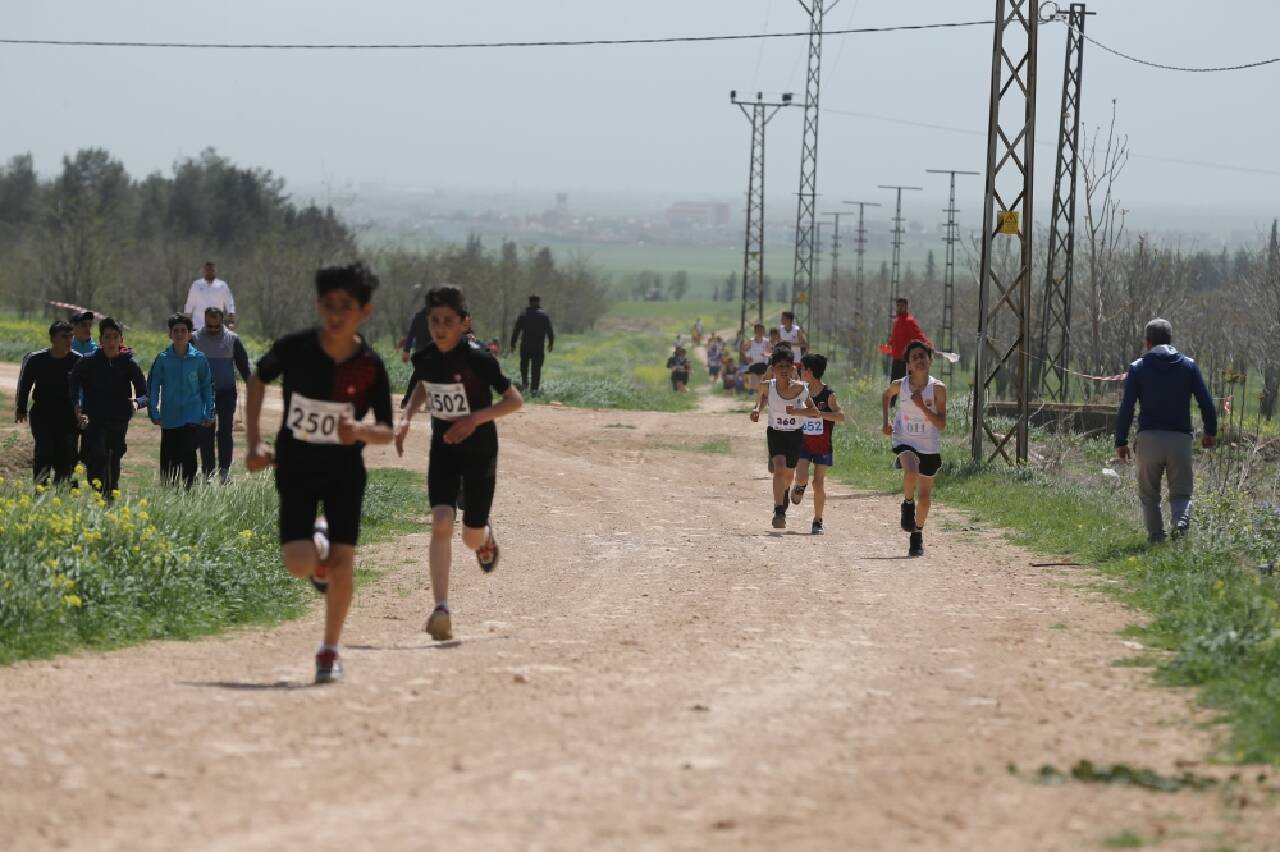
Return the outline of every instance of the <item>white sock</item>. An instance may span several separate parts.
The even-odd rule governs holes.
[[[317,652],[318,653],[326,651],[331,651],[335,653],[339,653],[340,647],[338,644],[327,644],[322,642],[319,646]]]

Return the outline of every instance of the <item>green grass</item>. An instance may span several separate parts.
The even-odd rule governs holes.
[[[954,412],[943,450],[946,463],[938,478],[936,496],[944,506],[966,508],[980,521],[1005,528],[1015,543],[1098,567],[1108,580],[1107,591],[1145,614],[1145,623],[1129,631],[1157,653],[1155,675],[1162,684],[1200,687],[1199,698],[1232,726],[1219,758],[1245,762],[1280,762],[1280,581],[1259,574],[1257,565],[1280,560],[1280,513],[1251,499],[1233,487],[1214,487],[1209,454],[1198,453],[1198,488],[1193,534],[1188,541],[1155,546],[1147,545],[1132,482],[1104,480],[1099,471],[1110,452],[1109,439],[1075,440],[1068,465],[1052,474],[1031,467],[973,466],[963,463],[968,455],[963,419]],[[836,475],[858,486],[894,494],[900,487],[899,474],[892,469],[887,440],[880,432],[879,383],[842,384],[839,399],[852,420],[835,431]],[[1033,430],[1033,443],[1043,446],[1062,440]]]
[[[32,351],[45,348],[49,345],[48,330],[49,322],[41,320],[25,320],[9,315],[0,314],[0,361],[11,362],[20,362],[25,355]],[[149,370],[156,355],[171,344],[166,331],[159,330],[128,328],[125,335],[125,342],[133,351],[135,359],[145,372]],[[251,338],[241,338],[252,360],[265,351],[268,344]]]
[[[24,480],[0,484],[0,663],[88,648],[108,648],[148,639],[197,637],[237,625],[274,623],[300,614],[313,596],[308,586],[289,577],[280,565],[275,492],[270,475],[246,478],[228,487],[202,487],[186,492],[152,486],[109,504],[86,491],[39,490]],[[370,470],[361,540],[372,543],[419,527],[424,503],[420,476],[410,471]]]
[[[1145,845],[1144,839],[1138,834],[1130,830],[1126,830],[1109,836],[1104,839],[1102,845],[1106,848],[1140,848]]]

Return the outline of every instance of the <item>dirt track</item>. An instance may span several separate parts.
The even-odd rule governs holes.
[[[273,630],[18,665],[0,671],[0,848],[272,850],[279,849],[1087,849],[1124,830],[1165,839],[1161,848],[1268,847],[1280,826],[1275,809],[1228,809],[1216,793],[1159,794],[1075,784],[1047,788],[1010,775],[1005,766],[1125,761],[1173,773],[1211,753],[1212,735],[1196,724],[1186,693],[1150,687],[1146,671],[1112,665],[1136,652],[1115,633],[1133,617],[1101,597],[1087,568],[1031,566],[1037,560],[944,510],[931,520],[926,557],[908,561],[893,498],[840,491],[828,505],[826,537],[808,536],[811,502],[794,509],[786,533],[771,530],[761,425],[728,411],[687,414],[596,412],[538,406],[505,422],[496,521],[504,556],[495,576],[482,575],[468,554],[455,558],[455,642],[434,645],[420,630],[428,607],[423,534],[366,552],[389,575],[359,592],[346,635],[347,683],[329,688],[308,687],[319,613]],[[703,440],[729,436],[731,455],[694,453]],[[425,437],[417,431],[410,466],[424,469]],[[397,464],[390,450],[369,453],[373,464]]]

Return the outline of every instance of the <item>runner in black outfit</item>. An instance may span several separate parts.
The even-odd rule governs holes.
[[[415,414],[425,403],[432,418],[432,435],[428,464],[428,497],[432,512],[432,534],[429,556],[430,575],[435,604],[424,628],[437,642],[451,638],[451,616],[448,603],[448,583],[452,554],[452,539],[459,494],[465,486],[462,539],[464,545],[474,552],[481,569],[489,573],[497,566],[499,551],[489,519],[495,492],[499,436],[493,421],[519,409],[524,400],[502,371],[497,361],[484,345],[468,336],[472,320],[461,289],[445,285],[428,293],[430,344],[413,356],[414,372],[409,384],[413,392],[395,436],[397,452],[403,456],[404,442]],[[503,398],[495,405],[493,401],[494,390]]]
[[[541,370],[544,359],[543,346],[545,341],[547,353],[554,350],[554,333],[550,317],[540,308],[540,297],[532,294],[529,298],[529,307],[517,319],[512,335],[510,348],[514,350],[520,339],[521,387],[529,389],[532,396],[538,396],[540,387]]]
[[[275,464],[282,556],[286,569],[295,577],[308,577],[327,595],[323,642],[316,656],[316,683],[340,680],[343,674],[338,645],[351,598],[354,555],[358,539],[366,477],[362,454],[365,443],[384,444],[392,440],[392,409],[389,380],[382,361],[356,332],[372,313],[371,295],[379,280],[364,264],[320,269],[316,274],[317,305],[321,326],[284,336],[275,342],[248,383],[246,428],[249,451],[246,461],[251,472]],[[274,453],[260,442],[260,417],[266,385],[283,375],[284,415]],[[326,523],[316,523],[319,504],[323,503]],[[371,409],[375,423],[360,423]]]
[[[74,413],[69,390],[69,374],[82,357],[71,349],[73,329],[68,322],[60,320],[54,322],[49,329],[50,347],[29,353],[23,360],[18,383],[15,416],[17,423],[28,421],[34,441],[33,476],[38,483],[46,480],[51,472],[55,485],[69,480],[75,463],[78,425]],[[28,417],[28,401],[34,387],[33,403]]]
[[[108,499],[112,499],[119,486],[121,459],[127,450],[126,435],[134,412],[147,406],[148,383],[130,351],[124,350],[121,325],[108,316],[99,325],[100,348],[80,360],[70,373],[70,391],[83,432],[85,462],[90,483]]]

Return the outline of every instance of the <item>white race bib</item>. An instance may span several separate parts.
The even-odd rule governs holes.
[[[427,395],[427,410],[432,417],[443,420],[458,420],[471,414],[465,387],[462,383],[438,384],[423,381],[423,386]]]
[[[312,400],[295,392],[291,396],[286,424],[295,439],[303,442],[321,444],[339,444],[338,429],[338,420],[343,414],[353,418],[353,407],[348,403]]]
[[[787,431],[795,431],[800,426],[802,418],[796,415],[784,414],[772,414],[771,419],[770,426],[776,430]]]
[[[804,435],[820,436],[824,434],[824,421],[820,418],[807,418],[804,423],[803,429]]]

